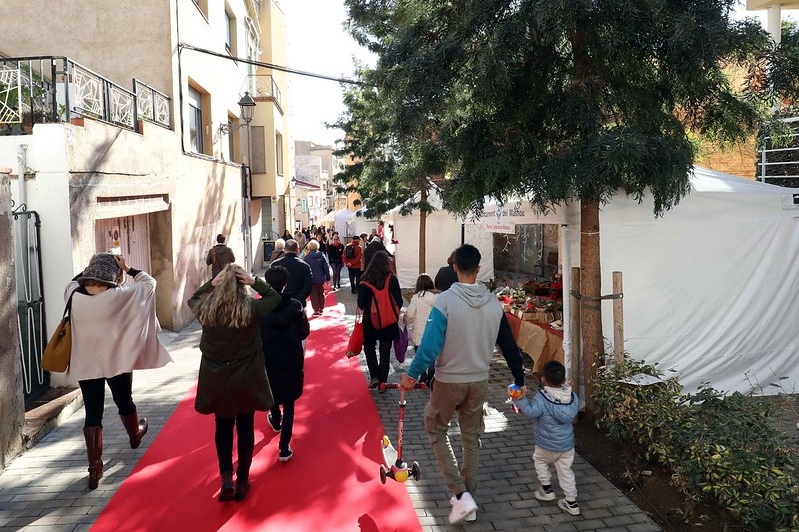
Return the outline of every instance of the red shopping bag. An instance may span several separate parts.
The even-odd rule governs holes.
[[[354,328],[349,340],[347,348],[346,355],[349,358],[359,355],[363,348],[363,331],[362,318],[359,312],[357,312]]]

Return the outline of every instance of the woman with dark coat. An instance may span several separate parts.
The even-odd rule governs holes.
[[[393,341],[399,337],[399,324],[395,323],[383,329],[376,329],[371,320],[370,312],[374,294],[372,290],[365,282],[381,290],[386,284],[387,280],[389,293],[396,303],[398,309],[402,307],[403,301],[398,278],[391,273],[389,257],[386,251],[378,251],[374,256],[361,277],[361,282],[357,289],[357,305],[363,314],[364,350],[370,375],[370,388],[379,387],[381,383],[386,383],[388,379],[390,356]],[[378,363],[377,354],[378,343],[380,356]],[[380,393],[385,390],[380,388]]]
[[[338,233],[333,233],[333,236],[327,248],[327,253],[330,265],[332,269],[332,288],[336,290],[341,288],[340,284],[341,280],[341,272],[343,265],[343,258],[344,246],[341,242]]]
[[[319,251],[319,242],[316,240],[311,240],[308,244],[308,253],[303,260],[311,267],[312,279],[311,301],[314,312],[314,316],[322,315],[325,304],[324,283],[330,280],[330,269],[325,255]]]
[[[254,448],[254,411],[268,411],[274,403],[266,371],[259,331],[259,321],[281,302],[281,297],[262,279],[254,278],[239,266],[230,263],[215,278],[197,289],[187,303],[202,326],[200,344],[201,358],[195,402],[195,410],[202,414],[215,414],[215,442],[221,478],[221,489],[217,501],[243,500],[250,488],[249,474]],[[234,426],[238,437],[237,447],[238,457],[235,492],[233,482],[233,434]],[[251,298],[246,287],[251,285],[262,298],[258,299]]]
[[[276,433],[280,433],[278,460],[286,462],[292,458],[293,452],[290,446],[294,419],[295,401],[302,395],[304,379],[304,352],[302,341],[308,337],[310,330],[308,321],[301,303],[282,292],[288,278],[288,270],[276,265],[265,272],[265,280],[273,289],[281,294],[282,299],[279,305],[259,322],[266,368],[275,402],[266,418],[270,426]]]

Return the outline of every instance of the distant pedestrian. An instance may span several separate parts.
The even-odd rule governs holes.
[[[284,252],[285,243],[286,241],[282,238],[280,238],[275,241],[273,252],[272,250],[269,260],[272,262],[280,258],[284,255],[285,251]]]
[[[304,379],[304,355],[303,342],[309,335],[310,329],[308,321],[301,303],[282,292],[288,279],[288,271],[279,265],[268,269],[265,273],[265,280],[276,291],[281,294],[282,301],[275,309],[260,320],[260,330],[267,371],[274,401],[267,418],[269,425],[276,433],[280,433],[278,459],[283,462],[290,460],[294,454],[290,444],[292,436],[296,400],[302,395]]]
[[[289,271],[289,278],[285,290],[291,297],[300,301],[305,307],[306,301],[312,290],[313,282],[311,269],[308,264],[298,257],[299,251],[299,246],[297,240],[289,239],[284,246],[284,255],[270,264],[273,266],[283,266]]]
[[[341,288],[341,272],[343,265],[343,256],[345,246],[341,243],[340,238],[337,232],[334,232],[327,249],[327,253],[332,272],[332,277],[331,282],[333,290],[337,290]]]
[[[226,236],[222,234],[218,234],[216,238],[217,242],[218,243],[209,249],[206,259],[206,264],[211,265],[212,271],[212,279],[216,277],[221,270],[228,264],[235,262],[235,256],[231,248],[226,245]]]
[[[424,425],[438,461],[439,468],[449,490],[453,493],[449,518],[451,524],[475,520],[478,507],[471,494],[477,489],[478,479],[479,437],[484,429],[483,412],[487,392],[489,371],[495,345],[499,346],[516,383],[524,389],[524,367],[522,357],[502,308],[494,295],[483,285],[477,282],[481,257],[479,250],[468,243],[455,250],[455,269],[459,281],[438,296],[428,319],[422,341],[407,372],[400,376],[400,386],[406,390],[411,390],[431,363],[436,362],[435,383],[425,410]],[[462,459],[460,467],[452,449],[448,433],[450,420],[457,411],[462,451]]]
[[[447,259],[447,265],[439,269],[435,277],[435,288],[441,292],[443,292],[449,289],[451,285],[458,281],[458,278],[453,266],[455,258],[455,254],[453,251]]]
[[[244,499],[250,488],[249,475],[254,449],[254,411],[268,411],[274,403],[266,371],[259,330],[259,321],[282,302],[281,296],[262,279],[256,279],[239,266],[230,264],[212,280],[197,289],[188,301],[188,305],[202,326],[200,345],[201,356],[194,410],[202,414],[215,414],[215,443],[221,480],[221,488],[218,498],[219,502]],[[233,436],[234,426],[236,430],[238,460],[235,489],[233,482]],[[246,286],[252,286],[261,297],[256,299],[249,296]]]
[[[68,284],[65,291],[65,300],[72,296],[70,319],[72,325],[71,354],[68,376],[78,381],[85,411],[84,434],[89,465],[88,489],[96,489],[103,474],[103,419],[106,383],[112,392],[112,397],[129,438],[131,448],[137,448],[148,429],[148,420],[139,417],[132,396],[133,370],[160,368],[173,360],[157,336],[159,327],[155,312],[155,279],[145,272],[129,267],[122,256],[108,253],[100,253],[93,256],[87,267]],[[120,287],[125,273],[133,279],[132,283]]]
[[[325,297],[324,290],[325,282],[330,280],[330,268],[326,257],[319,249],[319,242],[316,240],[311,240],[308,245],[309,252],[304,258],[305,262],[310,266],[312,274],[312,278],[311,303],[314,310],[314,315],[318,316],[322,314],[325,306]]]
[[[358,235],[354,235],[350,243],[345,246],[344,253],[343,262],[347,269],[350,282],[351,294],[355,294],[359,284],[362,273],[361,266],[362,264],[363,250],[361,246],[361,240]]]
[[[578,398],[566,382],[564,365],[553,359],[544,365],[541,381],[543,388],[531,399],[523,397],[514,402],[524,416],[534,420],[534,433],[535,447],[533,457],[534,465],[541,487],[534,492],[534,496],[541,501],[553,501],[556,497],[551,485],[551,476],[550,465],[554,465],[560,486],[564,494],[564,498],[558,501],[558,506],[564,511],[572,515],[580,515],[580,509],[576,500],[577,494],[575,476],[571,468],[574,460],[575,452],[575,443],[573,421],[578,412],[579,404]]]
[[[387,250],[383,244],[379,236],[376,233],[371,239],[368,244],[364,250],[364,271],[368,268],[371,261],[375,254],[380,251],[385,252],[391,259],[391,254]]]

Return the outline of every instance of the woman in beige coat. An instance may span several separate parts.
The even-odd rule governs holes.
[[[108,253],[94,255],[85,270],[69,283],[65,292],[65,300],[72,296],[71,310],[72,346],[68,375],[78,381],[83,396],[85,413],[84,433],[89,464],[89,489],[96,489],[103,474],[102,452],[103,448],[102,429],[105,387],[107,382],[129,438],[131,448],[137,448],[148,429],[146,418],[139,419],[132,397],[132,370],[164,367],[172,359],[156,335],[160,328],[155,315],[155,279],[146,273],[127,266],[122,256]],[[120,287],[125,272],[134,279],[132,283]]]

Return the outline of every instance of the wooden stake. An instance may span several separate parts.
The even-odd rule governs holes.
[[[613,300],[613,319],[614,341],[614,358],[617,363],[622,362],[624,357],[624,331],[623,308],[623,298],[617,298]],[[623,294],[622,272],[612,271],[613,295]]]
[[[580,293],[580,267],[571,267],[570,301],[569,314],[571,349],[570,379],[572,387],[579,395],[579,387],[581,368],[581,343],[580,320],[580,299],[574,295]]]

